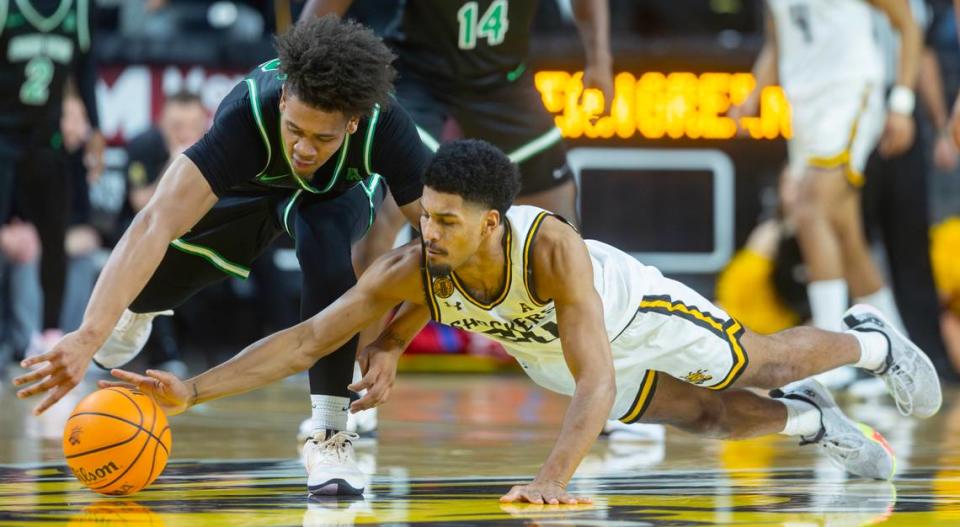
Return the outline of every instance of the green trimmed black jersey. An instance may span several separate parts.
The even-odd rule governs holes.
[[[288,189],[327,198],[339,196],[358,184],[369,184],[369,178],[384,178],[398,204],[402,206],[419,198],[422,192],[422,177],[430,158],[430,153],[422,143],[412,120],[394,100],[387,108],[374,107],[368,116],[362,118],[355,134],[347,134],[339,150],[308,179],[295,175],[285,152],[280,134],[280,116],[279,105],[283,83],[277,58],[257,67],[224,98],[217,111],[211,129],[185,153],[198,167],[217,195],[267,192],[276,189]]]
[[[0,0],[0,121],[0,148],[17,149],[26,141],[47,143],[57,130],[66,80],[76,68],[79,57],[87,55],[91,41],[91,29],[89,19],[92,0]]]
[[[386,39],[399,54],[403,67],[424,75],[451,83],[473,85],[489,85],[514,80],[522,72],[528,52],[530,31],[537,8],[537,0],[404,0],[397,19],[386,32]]]

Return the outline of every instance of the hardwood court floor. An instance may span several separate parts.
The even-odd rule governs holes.
[[[499,505],[497,498],[515,482],[531,478],[546,455],[561,420],[567,400],[537,388],[523,376],[402,376],[390,403],[382,409],[380,440],[358,445],[359,462],[375,474],[365,500],[308,500],[305,496],[305,477],[296,457],[295,431],[306,410],[305,378],[296,378],[254,393],[205,405],[173,420],[173,457],[164,474],[149,488],[127,499],[104,498],[87,491],[64,469],[59,439],[66,416],[89,385],[81,387],[76,396],[40,419],[28,418],[29,404],[16,400],[7,384],[0,391],[0,526],[24,525],[109,526],[252,526],[388,524],[654,525],[822,526],[897,525],[960,525],[960,391],[950,391],[942,413],[927,422],[901,418],[889,403],[845,402],[847,412],[881,429],[898,453],[898,476],[893,483],[848,479],[812,447],[799,448],[792,439],[776,437],[740,442],[703,440],[672,430],[661,444],[600,440],[582,466],[572,487],[577,493],[595,497],[593,506]]]

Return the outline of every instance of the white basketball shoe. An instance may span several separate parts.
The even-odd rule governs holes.
[[[318,433],[306,441],[303,448],[303,460],[308,478],[308,495],[349,496],[362,494],[366,486],[367,477],[358,466],[352,443],[358,436],[354,433],[340,431],[325,439],[325,432]]]
[[[170,316],[174,314],[172,310],[149,313],[135,313],[129,310],[125,310],[112,332],[104,344],[96,353],[93,358],[94,363],[104,369],[110,369],[120,367],[134,359],[144,347],[151,334],[153,319],[159,316]]]

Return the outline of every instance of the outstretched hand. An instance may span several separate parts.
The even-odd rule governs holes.
[[[119,369],[112,369],[111,374],[121,381],[110,381],[102,380],[97,383],[100,388],[117,387],[133,387],[146,394],[150,395],[169,417],[183,412],[192,405],[196,395],[186,383],[169,372],[154,370],[147,370],[145,375],[135,373]]]
[[[39,415],[57,402],[78,385],[83,378],[91,359],[101,343],[90,336],[80,331],[76,331],[67,334],[48,352],[24,359],[20,364],[22,368],[32,368],[31,371],[14,379],[13,384],[19,387],[31,383],[35,383],[19,390],[16,395],[22,399],[48,392],[46,397],[33,409],[33,415]]]
[[[361,398],[351,404],[351,411],[354,413],[375,407],[387,401],[394,385],[399,358],[402,349],[398,351],[381,349],[375,346],[367,346],[358,357],[364,375],[359,381],[348,386],[349,389],[358,393],[364,390],[368,391]]]
[[[500,498],[500,503],[524,503],[554,505],[566,504],[567,505],[588,504],[592,503],[592,499],[587,497],[577,497],[568,493],[565,486],[554,482],[535,482],[529,484],[513,486],[508,493]]]

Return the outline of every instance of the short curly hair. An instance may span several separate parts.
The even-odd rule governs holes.
[[[442,145],[437,151],[426,171],[423,179],[424,185],[436,191],[459,195],[465,200],[499,211],[502,219],[520,190],[520,176],[516,165],[498,148],[482,140],[468,139],[455,141]]]
[[[396,74],[391,64],[395,56],[371,30],[353,21],[343,21],[332,14],[298,23],[276,39],[281,71],[285,76],[285,88],[310,106],[328,112],[339,111],[350,117],[368,115],[376,104],[386,107]]]

